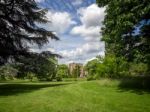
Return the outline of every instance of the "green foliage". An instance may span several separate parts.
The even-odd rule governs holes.
[[[94,59],[94,60],[89,61],[84,68],[85,68],[85,69],[88,73],[90,75],[95,75],[97,71],[97,67],[100,63],[98,59]]]
[[[69,69],[67,65],[63,64],[59,65],[58,64],[57,71],[57,76],[59,76],[63,78],[67,78],[69,75]]]
[[[132,76],[138,76],[136,75],[141,76],[149,75],[148,74],[147,70],[148,72],[148,68],[147,64],[141,63],[135,64],[137,63],[131,63],[130,66],[130,72]]]
[[[99,58],[90,61],[86,64],[85,69],[86,70],[88,71],[89,78],[93,77],[93,79],[98,79],[102,77],[113,78],[125,77],[126,76],[130,73],[128,73],[129,67],[129,66],[127,62],[124,58],[120,58],[116,57],[113,55],[109,56],[107,56],[104,58],[97,59]]]
[[[0,69],[0,80],[12,80],[17,76],[18,70],[13,67],[14,66],[8,65],[3,65],[5,66],[1,66]]]
[[[105,58],[103,63],[105,66],[105,72],[108,76],[106,77],[115,78],[124,77],[129,74],[128,73],[129,66],[126,60],[122,57],[116,57],[113,55],[111,56],[106,56],[106,58]]]
[[[48,42],[49,38],[58,40],[58,39],[52,32],[40,27],[36,24],[46,24],[48,21],[46,17],[47,10],[45,9],[41,9],[35,0],[0,0],[0,29],[1,27],[0,34],[0,64],[3,64],[7,62],[11,58],[15,59],[19,56],[27,56],[32,52],[30,51],[29,53],[30,44],[34,44],[39,46],[40,47],[44,45],[44,44]]]
[[[88,80],[99,79],[104,77],[107,78],[121,78],[130,77],[145,76],[149,74],[148,69],[148,68],[147,64],[143,63],[129,63],[125,58],[121,57],[116,57],[113,55],[108,55],[104,58],[100,58],[100,59],[98,58],[90,61],[85,65],[85,69],[88,73],[87,81]]]
[[[149,0],[101,0],[97,0],[97,4],[101,7],[106,7],[106,15],[103,23],[104,27],[102,29],[102,40],[105,41],[106,47],[106,55],[110,55],[113,54],[117,57],[123,57],[129,62],[138,64],[143,63],[147,64],[148,68],[148,72],[150,73],[150,46],[150,32],[149,34],[150,28],[150,4]]]
[[[28,73],[32,73],[35,74],[36,77],[40,80],[49,80],[49,81],[55,78],[56,76],[57,64],[57,60],[55,56],[51,56],[51,55],[45,57],[45,54],[44,56],[42,52],[41,54],[34,54],[31,56],[27,58],[23,57],[20,57],[18,61],[19,63],[17,67],[18,68],[20,73],[19,74],[21,75],[18,75],[18,78],[25,77]]]
[[[30,81],[34,81],[33,80],[36,75],[32,73],[28,72],[26,78],[30,80]]]
[[[62,81],[62,77],[61,76],[57,76],[56,79],[56,81]]]
[[[92,76],[90,74],[87,78],[87,81],[91,81],[96,79]]]

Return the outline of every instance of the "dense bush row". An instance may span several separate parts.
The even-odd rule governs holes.
[[[75,69],[75,73],[73,72],[75,74],[70,74],[69,71],[69,69],[67,65],[63,64],[58,65],[57,60],[56,58],[45,58],[34,56],[32,57],[26,58],[22,58],[15,64],[8,64],[1,66],[0,67],[0,80],[4,81],[5,80],[11,80],[18,79],[34,81],[55,81],[62,81],[63,78],[75,78],[76,80],[77,76],[78,78],[77,73],[80,72],[79,69]]]
[[[88,78],[86,79],[90,80],[94,79],[98,79],[102,77],[109,78],[120,78],[129,77],[140,76],[144,76],[149,74],[148,71],[148,66],[146,64],[142,63],[130,63],[125,60],[126,59],[122,57],[118,57],[120,58],[113,56],[115,55],[110,55],[103,58],[99,57],[95,59],[88,62],[85,67],[85,70],[88,71]]]

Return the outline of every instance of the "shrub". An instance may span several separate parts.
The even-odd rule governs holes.
[[[56,77],[56,81],[62,81],[62,77],[58,76]]]
[[[46,80],[48,81],[52,81],[54,79],[51,77],[47,77]]]
[[[87,78],[87,81],[95,80],[93,76],[91,75],[90,74]]]
[[[100,58],[100,59],[98,58],[88,62],[85,67],[85,68],[88,72],[90,76],[89,78],[90,80],[92,76],[95,79],[99,79],[100,77],[111,78],[118,78],[123,77],[127,75],[128,75],[128,71],[129,67],[127,62],[124,58],[118,57],[113,56],[115,55],[110,55],[108,56],[104,57],[106,58]]]
[[[28,72],[27,75],[27,79],[29,79],[30,81],[34,81],[33,80],[36,75],[34,73]]]
[[[2,81],[6,80],[5,75],[4,74],[0,74],[0,81]]]
[[[11,80],[12,80],[17,76],[18,70],[14,68],[10,65],[5,65],[1,67],[0,68],[0,80],[8,80],[6,79]]]
[[[147,73],[148,68],[146,64],[142,63],[131,63],[130,66],[130,72],[132,76],[141,75],[146,75]]]
[[[54,78],[56,74],[57,60],[55,57],[56,56],[52,56],[46,53],[43,52],[39,54],[33,54],[30,56],[26,58],[27,57],[19,57],[17,65],[17,67],[20,73],[19,78],[26,77],[27,74],[30,73],[34,73],[39,80],[45,80],[49,77],[53,77]]]

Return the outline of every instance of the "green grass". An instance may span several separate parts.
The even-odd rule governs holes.
[[[150,93],[148,90],[144,90],[129,88],[125,88],[119,87],[119,81],[115,80],[102,79],[104,80],[94,81],[79,81],[63,82],[31,83],[23,83],[19,82],[15,83],[16,82],[10,83],[1,83],[0,86],[0,112],[150,112]]]

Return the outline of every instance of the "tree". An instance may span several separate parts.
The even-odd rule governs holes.
[[[20,73],[19,72],[18,78],[22,78],[26,77],[28,73],[33,74],[35,74],[35,78],[36,77],[40,80],[51,80],[56,77],[57,67],[58,63],[57,62],[57,55],[52,55],[51,52],[43,52],[39,54],[37,53],[35,53],[33,54],[28,57],[18,57],[17,62],[18,62],[17,65],[18,65],[17,68],[18,68]]]
[[[13,59],[21,55],[24,56],[30,55],[30,53],[29,49],[31,44],[35,44],[39,46],[39,48],[43,46],[43,44],[47,43],[49,38],[58,40],[58,38],[51,32],[39,27],[38,24],[42,23],[43,24],[47,23],[48,21],[45,15],[47,11],[46,9],[41,9],[34,0],[0,0],[0,29],[1,27],[0,34],[0,64],[3,64],[7,62],[8,60]]]
[[[106,44],[106,55],[113,54],[117,57],[124,57],[126,58],[128,62],[142,63],[146,63],[149,67],[150,68],[150,41],[150,32],[149,34],[150,28],[150,2],[147,0],[123,0],[125,1],[119,0],[97,0],[97,4],[101,7],[106,7],[106,15],[103,23],[104,27],[102,29],[102,33],[103,37],[102,40],[104,40]]]
[[[69,76],[69,69],[67,65],[63,64],[59,65],[58,64],[57,71],[57,75],[63,78],[65,78]]]
[[[19,71],[12,66],[14,65],[3,65],[5,66],[1,66],[0,69],[0,80],[8,80],[6,79],[13,80],[15,78],[16,78],[18,72]]]
[[[99,57],[97,57],[97,58],[90,61],[85,65],[85,69],[88,73],[88,78],[96,79],[99,78],[103,77],[112,78],[118,78],[123,77],[128,75],[128,64],[126,60],[122,57],[120,57],[118,58],[113,55],[109,55],[105,56],[105,58]]]
[[[96,68],[97,70],[97,65],[101,62],[97,59],[93,59],[93,60],[87,62],[86,66],[85,64],[85,69],[88,73],[88,75],[95,75],[97,71]]]

